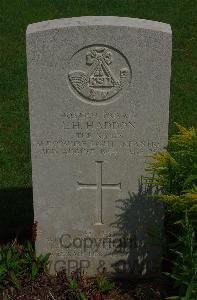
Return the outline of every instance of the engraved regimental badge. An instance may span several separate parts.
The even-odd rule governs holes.
[[[72,58],[71,63],[72,67],[68,75],[69,81],[71,85],[73,91],[87,100],[91,102],[104,102],[121,92],[129,83],[131,78],[131,69],[127,60],[122,54],[113,48],[105,46],[91,46],[82,49],[75,54]],[[80,67],[80,70],[72,70],[76,65]]]

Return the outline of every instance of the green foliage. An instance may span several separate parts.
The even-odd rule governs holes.
[[[76,291],[78,287],[77,279],[71,276],[67,278],[68,282],[68,290],[72,291]]]
[[[18,290],[22,289],[23,283],[34,280],[39,273],[46,271],[50,254],[37,256],[36,255],[31,243],[29,242],[25,245],[19,245],[16,239],[14,242],[6,245],[0,246],[0,289],[4,289],[6,286],[10,285],[15,286]]]
[[[87,300],[90,295],[95,298],[99,295],[103,295],[108,293],[112,290],[115,289],[115,283],[111,282],[103,275],[98,275],[93,281],[93,283],[91,280],[89,281],[84,277],[74,273],[74,274],[71,275],[66,277],[67,287],[67,297],[68,299],[71,294],[73,298],[73,299],[80,300]]]
[[[115,288],[115,284],[114,282],[110,282],[104,275],[100,275],[96,277],[95,282],[95,286],[98,291],[105,294],[106,293],[110,291]]]
[[[152,156],[154,162],[148,163],[147,172],[153,176],[145,178],[148,183],[159,186],[161,189],[161,194],[156,196],[167,204],[167,209],[172,212],[176,213],[177,217],[184,218],[186,210],[191,217],[193,216],[193,222],[196,222],[195,217],[197,210],[197,129],[193,127],[189,129],[187,129],[177,124],[179,130],[179,134],[173,135],[169,141],[168,150],[164,152],[157,153]]]
[[[37,276],[40,273],[44,271],[45,272],[47,272],[47,266],[49,262],[50,253],[49,255],[49,253],[45,255],[42,254],[38,256],[36,256],[35,251],[33,248],[31,243],[29,241],[27,244],[26,251],[24,251],[24,265],[25,265],[27,270],[29,270],[30,280],[34,280]]]
[[[185,190],[193,188],[197,182],[197,129],[193,128],[187,129],[177,124],[177,126],[179,129],[179,134],[174,135],[170,138],[168,146],[168,151],[154,154],[153,157],[154,161],[149,164],[148,172],[156,176],[152,179],[153,183],[159,185],[163,190],[166,194],[170,194],[179,195]]]
[[[7,245],[5,246],[1,246],[0,249],[0,288],[5,288],[3,287],[7,284],[5,283],[11,283],[19,289],[21,288],[21,286],[18,280],[18,279],[23,273],[23,271],[21,261],[20,249],[21,248],[17,249],[12,245]]]
[[[78,297],[78,300],[88,300],[87,295],[86,297],[85,293],[81,292]]]
[[[168,147],[166,152],[157,153],[152,156],[153,162],[148,164],[147,172],[153,176],[145,179],[150,184],[160,187],[161,193],[153,196],[164,201],[166,209],[166,231],[168,243],[167,248],[170,248],[171,255],[167,255],[172,264],[172,270],[166,274],[174,280],[174,285],[178,288],[179,296],[170,297],[170,299],[194,300],[197,293],[197,245],[196,238],[197,220],[196,216],[197,208],[197,129],[193,127],[189,129],[187,129],[177,124],[179,130],[178,134],[172,136],[169,142]]]
[[[86,287],[85,283],[85,279],[82,277],[78,277],[78,276],[77,272],[75,275],[75,273],[71,275],[67,277],[66,276],[67,286],[67,294],[66,299],[72,296],[72,299],[81,300],[86,300],[88,299],[85,292],[82,290]]]
[[[88,297],[92,297],[96,299],[98,295],[104,295],[108,293],[115,288],[115,284],[109,281],[104,275],[100,275],[96,277],[97,278],[91,280],[87,280],[84,276],[79,276],[79,274],[75,273],[74,273],[69,276],[66,276],[67,289],[66,292],[67,293],[66,298],[71,299],[69,298],[72,294],[72,299],[81,300],[86,300],[90,298]]]
[[[165,273],[166,275],[171,277],[174,281],[176,286],[179,290],[179,295],[186,295],[183,297],[175,297],[173,298],[171,297],[167,299],[178,299],[191,300],[195,300],[195,296],[197,295],[197,243],[194,229],[190,222],[187,213],[185,215],[185,220],[181,222],[182,229],[181,234],[176,234],[176,244],[171,250],[175,256],[173,263],[172,273]]]

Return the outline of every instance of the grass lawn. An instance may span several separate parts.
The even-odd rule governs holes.
[[[1,77],[0,124],[0,201],[1,208],[0,215],[0,228],[2,228],[2,224],[14,228],[22,221],[17,219],[22,209],[23,219],[24,223],[32,217],[32,211],[31,178],[30,145],[27,88],[26,62],[25,45],[25,32],[28,24],[50,19],[87,15],[109,15],[135,17],[170,23],[172,27],[173,35],[173,52],[170,109],[170,119],[169,134],[171,135],[175,130],[174,122],[178,122],[182,125],[189,126],[196,125],[197,115],[196,95],[197,93],[197,23],[196,19],[197,11],[197,0],[63,0],[1,0],[0,8],[1,12],[1,64],[2,68]]]

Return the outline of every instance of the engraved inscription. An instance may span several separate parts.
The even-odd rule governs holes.
[[[102,206],[103,198],[102,191],[105,189],[116,189],[121,190],[121,183],[112,183],[104,184],[102,180],[102,167],[103,161],[96,161],[96,184],[90,184],[77,182],[78,184],[78,189],[93,189],[97,191],[97,223],[96,221],[95,225],[102,225],[103,223],[103,219]]]
[[[120,53],[114,49],[107,46],[90,46],[77,52],[72,59],[75,63],[68,74],[69,81],[74,91],[85,99],[91,102],[97,103],[104,102],[117,94],[121,91],[127,86],[130,81],[131,77],[131,70],[129,65],[125,57]],[[80,70],[73,70],[72,68],[79,64]]]
[[[33,143],[34,148],[37,155],[41,155],[41,157],[46,157],[59,156],[67,158],[67,157],[86,156],[90,156],[95,154],[100,155],[108,156],[117,158],[120,155],[128,155],[129,157],[140,156],[144,156],[159,151],[161,147],[159,142],[148,140],[129,140],[125,142],[120,139],[108,140],[94,140],[90,139],[88,140],[82,139],[80,137],[76,140],[67,140],[62,137],[52,140],[40,140]]]
[[[140,137],[136,135],[137,126],[136,121],[135,110],[128,112],[124,111],[120,112],[105,110],[100,110],[98,111],[80,111],[76,112],[70,111],[62,111],[60,114],[60,120],[57,135],[52,138],[47,136],[42,139],[35,138],[33,142],[34,151],[34,155],[44,158],[61,157],[66,159],[83,156],[85,157],[98,155],[103,157],[98,159],[111,158],[117,158],[123,155],[132,158],[136,156],[144,156],[154,152],[158,152],[161,147],[160,141],[153,137],[148,140],[145,135]]]

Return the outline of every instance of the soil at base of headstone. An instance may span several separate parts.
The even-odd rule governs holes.
[[[68,282],[66,276],[64,272],[59,272],[56,276],[52,276],[44,274],[39,275],[39,277],[30,284],[28,284],[24,287],[23,291],[19,292],[12,288],[4,291],[4,296],[7,294],[10,298],[4,298],[0,295],[0,300],[6,299],[15,300],[81,300],[85,299],[92,300],[122,300],[120,299],[128,300],[126,299],[135,300],[154,300],[165,299],[168,289],[165,282],[161,279],[143,280],[139,280],[135,282],[131,280],[115,280],[115,287],[110,291],[106,293],[102,293],[94,286],[95,279],[88,279],[82,276],[78,281],[78,285],[76,290],[71,290],[68,286]],[[86,298],[82,298],[83,295],[86,295]]]

